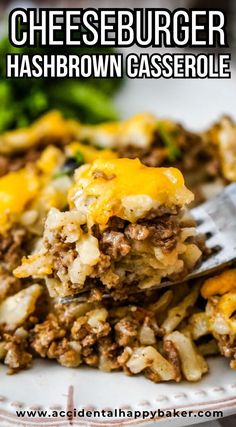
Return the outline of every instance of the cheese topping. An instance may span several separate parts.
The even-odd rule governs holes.
[[[24,168],[18,171],[9,173],[1,178],[0,179],[0,231],[4,231],[10,227],[11,225],[9,221],[11,217],[22,213],[27,203],[31,201],[36,195],[38,191],[39,185],[39,179],[36,174],[35,170],[31,168]]]
[[[236,269],[232,269],[230,270],[224,271],[224,272],[214,277],[212,277],[206,280],[203,285],[201,289],[201,293],[203,297],[207,299],[208,298],[214,295],[222,295],[230,291],[236,291]]]
[[[175,168],[153,168],[145,166],[137,159],[133,160],[129,159],[118,159],[104,160],[100,159],[95,161],[92,165],[86,165],[78,169],[75,176],[75,183],[69,193],[69,203],[71,207],[80,210],[85,209],[89,225],[96,223],[104,226],[112,215],[134,222],[138,217],[143,217],[147,211],[161,205],[172,206],[174,205],[181,206],[192,201],[193,197],[192,193],[185,187],[183,177],[180,171]]]
[[[80,130],[80,137],[83,139],[89,139],[94,144],[103,147],[115,148],[121,146],[126,146],[130,144],[137,147],[144,148],[149,148],[153,140],[157,125],[157,119],[153,114],[143,113],[131,117],[127,120],[121,122],[105,123],[89,126],[82,126]]]
[[[206,309],[209,315],[209,330],[214,333],[221,335],[231,334],[235,335],[236,331],[236,321],[234,313],[236,309],[236,291],[230,291],[219,297],[218,298],[218,302],[214,303],[209,302]]]
[[[36,164],[40,171],[47,177],[51,177],[55,172],[63,163],[65,159],[65,157],[60,149],[52,145],[48,145],[43,151],[39,159]]]
[[[96,147],[89,146],[78,142],[74,142],[74,143],[69,144],[67,148],[68,153],[73,156],[78,152],[80,152],[83,156],[86,164],[87,163],[91,163],[97,159],[110,159],[117,158],[117,154],[111,150],[109,149],[104,149],[100,150],[95,148]]]

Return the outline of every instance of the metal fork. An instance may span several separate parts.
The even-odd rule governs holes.
[[[157,285],[149,289],[150,290],[154,290],[175,285],[175,284],[192,279],[207,275],[220,269],[232,263],[236,258],[236,182],[227,186],[218,196],[191,210],[191,216],[195,219],[197,226],[197,233],[206,235],[207,247],[213,249],[213,254],[205,260],[192,272],[180,281],[164,281]],[[89,293],[85,291],[77,295],[70,297],[65,297],[60,299],[60,302],[64,304],[76,301],[80,302],[85,301]],[[148,290],[137,289],[134,292],[145,292]],[[110,298],[110,294],[104,294],[102,298]],[[134,293],[131,291],[130,295]]]

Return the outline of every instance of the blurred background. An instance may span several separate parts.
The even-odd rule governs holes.
[[[127,117],[138,112],[145,111],[152,112],[161,117],[169,117],[181,122],[190,129],[203,129],[223,115],[231,115],[236,121],[236,0],[121,0],[117,1],[113,0],[90,0],[76,1],[72,0],[13,1],[0,0],[1,30],[0,67],[0,131],[19,126],[24,126],[41,114],[51,108],[60,108],[65,115],[79,118],[84,121],[91,122],[100,122],[106,120],[114,120]],[[171,9],[179,7],[192,8],[190,7],[223,9],[227,16],[227,29],[229,48],[225,49],[232,54],[232,69],[232,79],[167,79],[125,79],[121,81],[109,79],[105,80],[67,81],[58,79],[49,81],[28,80],[8,81],[4,80],[4,56],[6,52],[12,49],[4,38],[5,27],[3,22],[10,10],[16,6],[25,7],[35,6],[48,7],[102,7],[106,8],[125,7],[135,8],[146,7],[163,7]],[[122,49],[124,55],[133,50],[141,51],[136,47]],[[152,53],[157,52],[165,53],[165,49],[152,49]],[[209,49],[203,50],[209,53],[213,51]],[[75,51],[80,54],[80,48]],[[70,100],[67,93],[71,93]]]

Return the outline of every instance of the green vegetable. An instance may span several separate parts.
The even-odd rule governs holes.
[[[85,160],[83,154],[79,151],[77,151],[74,156],[75,159],[78,167],[84,164],[85,162]]]
[[[65,176],[72,176],[74,172],[77,168],[85,163],[85,160],[83,154],[79,151],[78,151],[73,155],[75,156],[67,158],[65,162],[58,172],[55,173],[53,177],[53,179],[57,179],[62,177]]]
[[[86,82],[80,85],[74,81],[70,80],[64,80],[64,81],[53,84],[49,90],[48,93],[49,98],[53,104],[53,108],[59,107],[62,112],[66,115],[66,108],[69,107],[74,109],[79,108],[80,112],[80,119],[84,122],[88,122],[88,117],[90,118],[89,123],[95,123],[110,120],[117,120],[117,113],[111,101],[107,95]]]
[[[19,127],[27,126],[41,115],[52,109],[60,111],[65,117],[78,119],[86,123],[99,123],[105,121],[114,120],[118,120],[118,115],[112,101],[112,96],[119,88],[122,80],[109,78],[101,79],[49,79],[44,78],[40,79],[5,79],[6,58],[6,53],[15,53],[32,55],[38,53],[43,55],[58,54],[65,54],[65,49],[60,46],[56,47],[29,48],[25,47],[21,48],[15,48],[11,46],[6,37],[0,41],[0,132]],[[100,53],[108,53],[113,51],[111,49],[97,48],[82,48],[70,48],[69,54]]]
[[[174,135],[169,131],[167,131],[161,123],[158,123],[158,131],[164,144],[168,150],[169,161],[173,162],[181,158],[181,152],[179,148],[178,148],[174,139]]]
[[[65,176],[69,176],[70,174],[68,172],[64,171],[60,171],[56,172],[53,176],[53,179],[58,179]]]

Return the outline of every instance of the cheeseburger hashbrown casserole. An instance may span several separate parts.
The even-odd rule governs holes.
[[[196,235],[195,224],[186,208],[197,204],[221,190],[227,183],[236,181],[236,125],[226,116],[202,134],[189,132],[180,125],[169,120],[161,120],[150,114],[140,114],[124,122],[95,125],[84,125],[74,120],[66,120],[56,111],[44,116],[28,128],[6,132],[0,136],[0,360],[6,365],[10,374],[30,367],[36,357],[54,359],[63,366],[75,368],[85,364],[105,371],[122,370],[129,375],[142,373],[152,381],[197,381],[208,371],[207,356],[219,353],[230,360],[230,366],[236,370],[236,271],[233,266],[209,278],[187,282],[183,279],[208,253],[203,236]],[[82,293],[86,296],[84,300],[62,304],[59,298]],[[183,282],[165,289],[155,287],[165,279]]]

